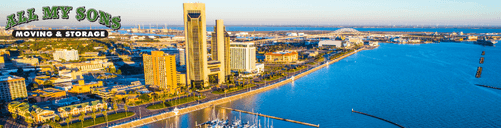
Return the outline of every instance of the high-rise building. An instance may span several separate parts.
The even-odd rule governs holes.
[[[143,54],[145,84],[158,87],[158,88],[167,89],[169,93],[174,94],[172,93],[176,93],[176,89],[178,88],[177,79],[177,73],[176,68],[175,55],[168,55],[161,51],[152,51],[151,55]]]
[[[67,61],[74,60],[79,60],[79,57],[78,50],[73,50],[75,49],[70,50],[64,49],[60,49],[56,50],[53,54],[54,61],[55,60],[61,60],[63,59]]]
[[[3,69],[5,67],[4,56],[0,56],[0,69]]]
[[[205,87],[209,85],[207,59],[207,51],[206,32],[205,3],[184,3],[183,6],[185,38],[186,42],[186,60],[187,84],[197,87]]]
[[[184,67],[186,65],[185,60],[185,50],[180,48],[174,48],[170,47],[172,48],[164,48],[159,51],[162,51],[171,55],[176,55],[176,64],[179,66]]]
[[[232,70],[236,70],[241,71],[250,72],[255,69],[256,64],[256,48],[254,47],[254,43],[232,43],[230,44],[231,54],[230,52],[231,58],[231,63],[230,65]]]
[[[25,79],[21,77],[9,75],[10,76],[1,76],[0,79],[0,103],[1,101],[5,102],[9,102],[13,100],[16,100],[23,99],[27,98],[27,91],[25,81]]]
[[[223,20],[219,19],[220,20],[216,20],[216,25],[214,28],[214,33],[212,33],[211,50],[211,56],[212,60],[215,60],[220,62],[221,64],[220,68],[221,72],[218,77],[220,81],[225,79],[227,75],[231,75],[230,58],[230,38],[228,33],[226,32]]]

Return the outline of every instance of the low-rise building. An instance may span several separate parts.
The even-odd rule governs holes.
[[[64,64],[64,66],[70,69],[78,69],[80,71],[95,71],[103,69],[107,67],[114,67],[113,63],[112,62],[108,62],[108,60],[104,59],[96,59],[98,60],[87,61],[89,62],[76,63],[72,63]]]
[[[336,40],[323,40],[318,43],[318,47],[333,47],[335,48],[342,47],[342,41]]]
[[[66,97],[66,91],[60,90],[61,89],[51,88],[46,88],[42,89],[38,89],[34,91],[29,92],[30,100],[35,100],[37,102],[42,102],[56,99],[60,99],[64,97]]]
[[[86,113],[88,112],[92,112],[92,108],[93,109],[99,110],[106,109],[108,105],[107,103],[102,101],[103,100],[92,100],[94,101],[85,102],[77,104],[70,105],[57,108],[57,112],[58,111],[60,116],[63,117],[68,117],[68,115],[77,115],[81,113],[82,112]]]
[[[80,80],[79,79],[78,84],[73,84],[71,90],[70,90],[67,92],[74,93],[87,93],[91,92],[91,89],[97,87],[101,87],[103,86],[103,82],[102,81],[94,82],[85,83],[85,81],[84,80]]]
[[[14,66],[19,68],[20,67],[33,67],[39,64],[39,59],[37,58],[23,58],[19,59],[13,59],[12,61]]]
[[[74,80],[78,80],[83,79],[83,73],[82,71],[70,70],[60,70],[59,72],[59,76],[64,77],[69,77]]]
[[[266,62],[281,63],[287,63],[296,62],[298,59],[298,53],[296,52],[276,52],[270,53],[272,52],[265,54],[265,60]]]
[[[13,114],[16,114],[21,117],[31,119],[37,124],[45,122],[49,120],[53,120],[57,115],[55,112],[55,111],[42,108],[41,108],[36,105],[31,105],[25,102],[23,102],[13,101],[8,104],[8,111]]]
[[[54,61],[55,60],[64,60],[68,61],[73,60],[79,60],[79,57],[78,50],[73,50],[75,49],[70,50],[64,49],[57,49],[53,54]]]

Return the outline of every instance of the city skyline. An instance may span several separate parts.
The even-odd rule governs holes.
[[[273,1],[244,1],[234,2],[221,0],[212,2],[200,1],[202,3],[207,3],[207,24],[215,24],[215,19],[225,19],[226,25],[473,25],[496,26],[501,25],[501,13],[497,7],[501,2],[497,1],[470,1],[466,0],[460,1],[431,1],[427,2],[417,1],[371,1],[361,0],[346,2],[348,1],[291,1],[287,2]],[[36,1],[24,3],[19,3],[16,1],[7,1],[0,9],[0,16],[5,18],[0,18],[0,26],[4,26],[6,22],[6,16],[29,8],[35,8],[38,15],[42,15],[41,7],[46,6],[65,5],[75,7],[70,14],[70,19],[74,19],[75,15],[75,8],[83,6],[100,10],[104,10],[114,15],[121,16],[123,25],[134,25],[138,24],[147,25],[183,25],[179,6],[184,2],[191,2],[189,1],[153,1],[149,2],[135,1],[125,1],[120,3],[104,2],[100,1],[93,2],[87,1],[83,2],[55,1]],[[101,26],[97,23],[92,23],[85,20],[80,22],[73,20],[56,19],[56,20],[39,21],[31,22],[26,25],[36,25],[91,26]],[[5,6],[14,4],[20,6]]]

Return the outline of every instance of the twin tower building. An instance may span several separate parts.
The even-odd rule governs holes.
[[[217,20],[212,34],[211,49],[211,58],[209,61],[207,54],[207,39],[205,5],[204,3],[184,3],[183,6],[184,23],[186,51],[186,84],[192,87],[200,88],[209,86],[209,79],[213,82],[220,84],[224,83],[228,79],[231,74],[230,65],[230,38],[224,27],[223,20]],[[160,88],[166,89],[171,93],[175,93],[179,83],[184,83],[184,77],[177,74],[174,55],[167,55],[160,51],[153,51],[151,55],[143,55],[145,82],[148,85],[158,86]]]
[[[231,75],[230,64],[230,38],[228,34],[225,30],[223,20],[216,20],[216,25],[212,34],[211,51],[211,60],[208,62],[207,55],[206,20],[205,7],[205,3],[184,3],[183,6],[184,14],[184,24],[186,44],[186,62],[187,66],[186,71],[187,75],[186,77],[187,83],[195,87],[207,87],[209,84],[209,75],[217,76],[216,80],[218,84],[224,83],[228,75]]]

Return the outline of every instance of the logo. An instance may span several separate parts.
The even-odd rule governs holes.
[[[98,20],[99,24],[103,25],[114,30],[117,30],[121,28],[121,20],[120,16],[114,16],[104,11],[98,10],[91,8],[87,10],[86,10],[84,6],[77,8],[75,17],[77,21],[81,21],[85,19],[91,22],[95,22]],[[38,21],[39,19],[38,15],[35,12],[35,8],[31,8],[24,11],[25,10],[7,16],[7,21],[5,29],[7,30],[15,26],[28,23],[34,21]],[[73,10],[73,6],[52,6],[52,8],[48,6],[44,6],[46,7],[42,7],[43,13],[42,20],[61,19],[69,19],[69,13]],[[90,35],[88,30],[78,30],[81,35],[85,34]],[[64,31],[60,30],[61,34],[65,35],[69,31]],[[46,31],[45,34],[51,33],[56,31]],[[96,33],[94,32],[101,33],[94,30],[90,33]],[[13,33],[13,36],[16,37],[17,33]],[[76,36],[77,33],[75,29],[74,35]],[[41,31],[32,31],[35,32],[43,32]],[[23,37],[25,32],[23,30]],[[57,34],[56,32],[52,34]]]

